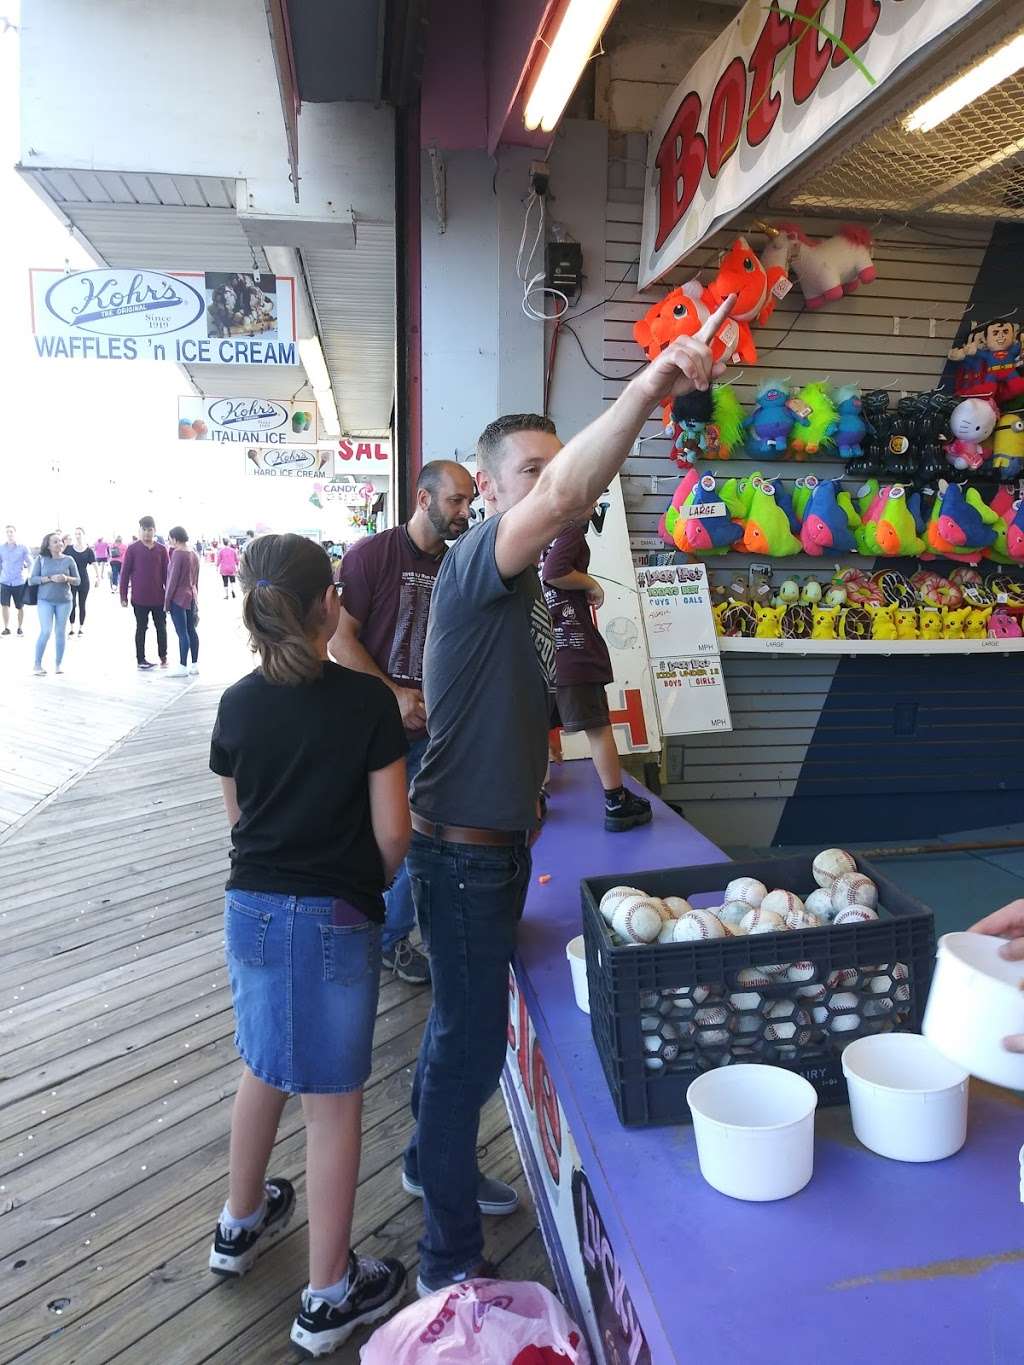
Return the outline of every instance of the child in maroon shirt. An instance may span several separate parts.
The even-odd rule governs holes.
[[[599,583],[587,573],[591,558],[583,527],[573,525],[561,533],[546,551],[541,564],[541,577],[554,629],[557,705],[562,727],[566,733],[586,732],[596,770],[605,792],[605,829],[617,833],[651,821],[651,804],[624,789],[605,688],[614,679],[609,653],[595,623],[593,612],[602,605],[605,596]]]

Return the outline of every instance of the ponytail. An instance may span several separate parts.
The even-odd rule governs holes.
[[[262,672],[270,683],[293,686],[320,679],[323,664],[314,640],[323,620],[322,596],[332,583],[330,560],[322,548],[306,538],[292,534],[266,534],[249,542],[242,554],[238,576],[243,592],[242,617],[250,637],[250,648],[259,655]]]

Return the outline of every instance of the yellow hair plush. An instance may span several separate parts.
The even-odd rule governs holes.
[[[837,627],[839,612],[839,608],[814,607],[811,639],[816,640],[835,640],[837,636]]]
[[[933,609],[922,609],[919,614],[920,636],[921,640],[939,640],[943,638],[942,633],[943,620],[940,611]]]
[[[895,613],[895,621],[897,638],[901,640],[918,640],[918,612],[914,609],[898,609]]]
[[[942,608],[943,628],[943,638],[950,640],[965,640],[965,629],[970,610],[967,606],[957,609]]]
[[[970,608],[964,632],[965,638],[970,640],[985,639],[987,635],[988,622],[992,612],[992,606]]]
[[[886,607],[878,607],[870,608],[871,614],[871,638],[877,640],[893,640],[898,638],[895,620],[895,607],[890,605]]]
[[[757,624],[755,634],[755,638],[782,638],[782,617],[785,610],[784,605],[779,607],[755,605],[755,610],[757,617]]]

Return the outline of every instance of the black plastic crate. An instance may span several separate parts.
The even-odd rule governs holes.
[[[604,893],[619,884],[635,886],[653,896],[683,896],[697,908],[719,905],[728,881],[745,876],[807,896],[816,886],[808,856],[636,872],[584,879],[581,886],[592,1032],[620,1120],[628,1127],[690,1122],[685,1096],[691,1080],[718,1065],[763,1062],[789,1067],[814,1084],[821,1106],[846,1103],[847,1092],[840,1059],[844,1045],[865,1034],[891,1030],[919,1032],[934,963],[935,941],[933,913],[869,862],[857,858],[857,867],[878,886],[880,906],[878,921],[689,943],[616,945],[598,907]],[[736,974],[760,967],[777,969],[753,982]]]

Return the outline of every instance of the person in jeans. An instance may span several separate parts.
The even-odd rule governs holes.
[[[116,535],[110,546],[110,593],[118,592],[120,575],[125,549],[121,535]]]
[[[476,491],[468,470],[453,461],[435,461],[424,466],[417,481],[416,507],[407,524],[365,538],[348,550],[341,563],[342,606],[337,633],[331,643],[331,655],[344,666],[377,676],[391,688],[399,704],[409,746],[406,762],[409,785],[418,771],[427,742],[422,686],[422,656],[432,592],[448,541],[455,541],[469,529],[469,509]],[[429,962],[423,949],[409,940],[416,919],[407,869],[404,863],[385,899],[386,917],[382,940],[384,965],[408,983],[429,983]]]
[[[708,388],[716,372],[706,341],[729,313],[731,297],[693,338],[678,338],[633,379],[604,413],[562,449],[549,418],[528,414],[500,418],[484,430],[477,445],[478,483],[488,516],[452,546],[438,573],[424,655],[424,691],[430,740],[410,796],[414,833],[407,861],[420,923],[430,953],[433,999],[411,1094],[415,1130],[404,1157],[403,1186],[424,1199],[425,1225],[417,1287],[421,1296],[493,1270],[483,1260],[482,1213],[510,1213],[517,1203],[513,1189],[478,1173],[477,1143],[480,1109],[497,1088],[506,1052],[509,969],[531,872],[531,846],[539,825],[539,795],[545,777],[554,653],[553,630],[536,567],[542,552],[568,524],[583,520],[627,457],[652,408],[667,395]]]
[[[66,552],[74,559],[79,571],[79,585],[72,589],[72,605],[69,620],[69,634],[74,634],[77,613],[79,637],[83,634],[86,616],[86,604],[90,588],[89,566],[95,562],[95,551],[86,543],[83,528],[79,527],[75,530],[73,544],[66,547]]]
[[[136,622],[135,643],[138,670],[147,672],[155,666],[144,656],[149,619],[152,615],[161,667],[167,667],[167,639],[165,603],[168,566],[167,548],[157,542],[154,518],[145,515],[139,521],[140,535],[124,552],[119,580],[120,601],[127,608],[130,591]]]
[[[235,597],[235,585],[239,559],[236,547],[225,540],[217,552],[216,561],[218,571],[221,575],[224,589],[224,599],[228,600],[229,588],[231,597]]]
[[[35,651],[34,675],[45,676],[46,671],[42,665],[47,643],[52,632],[55,638],[55,672],[61,675],[67,622],[71,609],[71,589],[79,583],[78,569],[74,559],[64,553],[65,539],[61,532],[55,531],[44,536],[38,553],[32,565],[29,582],[38,589],[37,612],[40,628]]]
[[[14,525],[8,525],[5,530],[5,540],[0,546],[0,610],[3,622],[2,636],[10,636],[10,609],[13,604],[17,614],[16,627],[18,636],[23,636],[24,609],[27,583],[25,579],[26,571],[31,567],[32,559],[27,546],[19,542]]]
[[[215,1232],[208,1265],[219,1276],[245,1275],[271,1234],[284,1230],[296,1200],[290,1181],[266,1174],[287,1096],[300,1095],[306,1130],[306,1188],[309,1223],[309,1279],[290,1335],[305,1356],[329,1355],[360,1325],[385,1317],[404,1295],[406,1271],[400,1260],[377,1260],[352,1250],[351,1231],[361,1146],[362,1089],[369,1075],[379,981],[383,888],[404,858],[410,836],[404,762],[406,743],[396,699],[380,681],[330,662],[327,646],[338,624],[338,599],[326,553],[304,536],[263,535],[248,544],[241,564],[242,615],[261,665],[223,693],[212,738],[210,766],[220,777],[231,830],[231,868],[225,900],[225,947],[236,1021],[236,1044],[245,1065],[232,1114],[228,1196]]]
[[[198,673],[199,642],[196,625],[198,614],[198,586],[200,563],[199,556],[188,546],[188,534],[182,526],[174,526],[168,532],[171,549],[165,593],[165,609],[169,612],[178,638],[179,650],[179,664],[170,671],[181,675]]]

